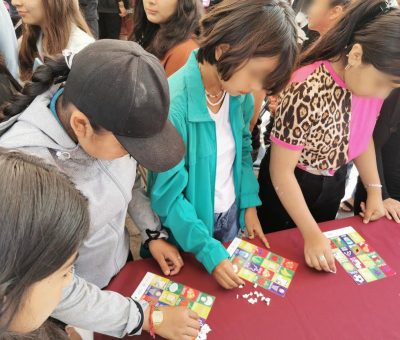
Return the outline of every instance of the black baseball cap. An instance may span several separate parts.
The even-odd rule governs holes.
[[[88,46],[73,57],[72,66],[65,86],[64,97],[66,101],[73,104],[95,124],[113,133],[118,140],[128,153],[147,169],[157,172],[164,172],[178,164],[184,157],[185,147],[181,136],[168,119],[170,99],[167,79],[163,68],[157,58],[144,50],[141,46],[134,42],[114,40],[100,40]]]

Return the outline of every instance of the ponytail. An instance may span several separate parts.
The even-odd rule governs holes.
[[[58,84],[66,81],[70,70],[63,56],[60,56],[53,59],[47,58],[45,59],[45,63],[37,68],[32,77],[31,81],[26,83],[26,85],[22,88],[21,93],[15,95],[8,105],[7,104],[1,112],[0,110],[0,122],[5,121],[14,116],[24,111],[33,101],[37,97],[50,89],[54,84]]]
[[[400,78],[400,10],[390,6],[388,1],[378,0],[357,0],[346,10],[345,14],[336,26],[314,44],[310,49],[303,53],[300,59],[300,64],[303,66],[321,60],[337,60],[349,53],[353,45],[357,43],[361,44],[363,51],[363,63],[367,64],[371,64],[380,71]]]

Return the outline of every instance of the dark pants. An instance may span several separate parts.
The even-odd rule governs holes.
[[[99,13],[99,38],[102,39],[119,39],[120,35],[122,20],[118,13]]]
[[[321,176],[311,174],[298,168],[295,169],[295,176],[303,193],[305,200],[310,211],[316,221],[321,222],[327,221],[335,219],[341,200],[345,193],[345,187],[347,168],[348,167],[344,166],[336,172],[334,176]],[[258,216],[263,227],[264,233],[278,231],[295,227],[295,224],[281,203],[279,198],[276,193],[271,180],[269,168],[270,160],[270,153],[269,150],[261,163],[259,175],[260,193],[260,198],[262,202],[262,206],[258,207]]]

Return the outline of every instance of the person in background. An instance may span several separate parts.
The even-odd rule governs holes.
[[[127,15],[127,11],[130,7],[129,0],[98,0],[99,32],[99,39],[119,39],[121,30],[122,18]]]
[[[91,30],[93,36],[97,39],[98,39],[99,35],[98,18],[99,20],[98,13],[98,0],[79,0],[79,3],[81,10],[83,13],[86,21]]]
[[[257,217],[256,206],[261,203],[258,194],[259,189],[252,165],[250,122],[253,115],[254,103],[252,92],[264,89],[273,93],[279,92],[289,80],[297,57],[298,48],[293,12],[285,0],[254,0],[250,1],[226,1],[214,6],[201,22],[200,48],[192,53],[184,67],[169,78],[171,101],[169,118],[180,133],[187,147],[185,159],[168,172],[152,172],[149,177],[149,186],[152,208],[160,217],[162,224],[171,231],[172,236],[183,250],[193,253],[220,285],[228,290],[237,287],[243,282],[235,272],[223,243],[229,242],[246,230],[250,238],[259,237],[265,246],[270,247]]]
[[[77,54],[49,59],[35,72],[31,83],[26,84],[21,94],[2,110],[0,146],[19,150],[36,155],[56,166],[71,178],[75,185],[88,198],[91,217],[89,234],[79,249],[80,255],[75,266],[77,275],[101,288],[106,287],[114,276],[123,268],[130,257],[129,236],[124,224],[128,213],[140,230],[143,243],[162,267],[164,275],[175,275],[182,268],[183,262],[176,248],[167,242],[168,234],[161,228],[159,219],[150,208],[150,203],[141,186],[135,186],[135,178],[137,162],[157,171],[167,170],[180,162],[184,153],[184,145],[178,133],[167,120],[169,101],[168,86],[164,71],[156,58],[134,43],[115,40],[101,40],[90,45]],[[74,301],[79,300],[85,290],[80,289],[80,283],[76,282],[67,290],[59,307],[64,318],[71,318],[70,324],[76,325],[81,316],[74,308]],[[118,57],[118,63],[113,62]]]
[[[308,29],[318,32],[321,36],[325,34],[332,28],[337,24],[343,15],[346,9],[350,4],[352,0],[313,0],[308,10]]]
[[[382,196],[387,218],[395,220],[398,223],[400,223],[400,89],[396,89],[386,100],[383,106],[376,126],[374,132],[374,140],[379,174],[382,185]],[[367,193],[360,179],[359,179],[356,190],[355,199],[355,213],[361,213],[367,197]]]
[[[199,27],[199,20],[203,12],[201,0],[138,0],[135,2],[134,17],[134,31],[131,40],[138,42],[142,47],[159,58],[166,71],[167,76],[169,77],[184,65],[192,51],[198,47],[197,39],[197,35]]]
[[[12,0],[13,4],[16,8],[23,21],[23,31],[19,53],[19,63],[21,80],[25,81],[30,79],[33,69],[39,64],[43,62],[45,56],[54,56],[61,53],[65,48],[75,53],[94,41],[89,29],[80,11],[78,1],[74,0]]]
[[[304,253],[307,264],[314,269],[335,272],[336,268],[329,241],[320,230],[318,223],[334,219],[344,194],[347,163],[353,159],[368,193],[366,204],[361,214],[365,224],[384,216],[384,209],[372,135],[383,101],[393,89],[400,86],[400,10],[389,7],[385,0],[362,0],[351,5],[337,25],[327,33],[310,49],[303,54],[300,60],[302,67],[293,74],[290,84],[282,94],[271,135],[272,146],[262,162],[259,175],[260,195],[263,204],[258,210],[261,222],[265,231],[280,230],[298,226],[304,238]]]
[[[198,315],[184,307],[160,307],[158,313],[164,314],[163,321],[156,327],[152,327],[153,314],[146,301],[135,301],[114,292],[103,291],[75,275],[74,265],[78,255],[78,251],[88,234],[90,222],[87,199],[74,186],[72,182],[55,167],[36,157],[19,152],[0,148],[0,213],[2,217],[0,232],[0,268],[0,339],[17,339],[68,340],[67,333],[48,317],[58,317],[68,323],[69,318],[61,315],[58,305],[65,290],[75,283],[80,282],[80,299],[74,300],[74,309],[80,318],[75,318],[80,326],[90,330],[121,337],[129,333],[138,335],[143,331],[153,331],[164,338],[189,340],[197,336],[199,326]]]

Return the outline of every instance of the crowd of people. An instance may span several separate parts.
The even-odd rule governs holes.
[[[353,162],[359,173],[353,209],[367,223],[384,217],[400,223],[400,11],[396,1],[374,0],[230,0],[216,1],[182,0],[14,0],[0,2],[0,283],[0,339],[68,339],[67,325],[118,337],[138,335],[145,331],[170,339],[195,339],[200,327],[198,315],[184,307],[159,307],[164,319],[156,326],[153,321],[154,308],[147,303],[102,290],[132,258],[126,224],[128,215],[141,232],[141,256],[153,257],[166,277],[185,271],[180,251],[192,253],[214,280],[225,289],[236,289],[243,283],[232,266],[224,245],[237,237],[259,238],[268,249],[267,233],[297,227],[304,238],[304,261],[317,271],[336,273],[336,267],[329,242],[317,224],[335,218],[345,192],[349,166]],[[262,111],[270,112],[266,152],[257,175],[253,166],[252,147],[262,139],[255,131]],[[124,17],[134,22],[127,41],[119,39]],[[145,179],[139,167],[145,168],[149,174]],[[306,25],[298,23],[306,16]]]

